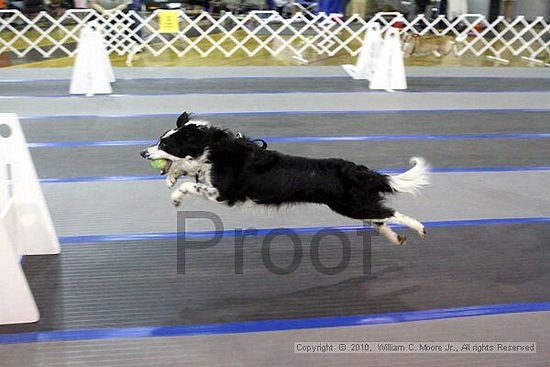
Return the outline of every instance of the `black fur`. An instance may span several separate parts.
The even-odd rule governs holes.
[[[218,200],[231,205],[248,200],[267,205],[279,205],[299,203],[314,203],[325,204],[339,214],[356,219],[375,219],[391,217],[395,211],[383,205],[384,194],[394,192],[388,182],[388,176],[371,170],[365,166],[341,159],[315,159],[286,155],[272,150],[264,149],[248,138],[217,127],[199,126],[192,124],[185,125],[189,120],[190,114],[184,113],[177,120],[178,131],[159,142],[159,148],[174,156],[198,158],[207,150],[211,169],[210,173],[211,183],[220,193]]]

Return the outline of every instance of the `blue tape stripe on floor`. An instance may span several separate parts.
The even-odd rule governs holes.
[[[233,79],[237,80],[244,79],[302,79],[335,79],[346,80],[352,83],[356,83],[365,82],[350,79],[348,75],[344,70],[341,69],[336,72],[328,72],[324,74],[314,75],[293,74],[287,75],[280,75],[276,73],[272,75],[213,75],[206,73],[204,75],[172,76],[168,75],[153,77],[127,76],[129,77],[117,77],[117,80],[132,81],[180,80],[185,81],[216,80],[220,79],[224,80]],[[474,75],[470,74],[465,76],[447,76],[443,77],[439,75],[413,75],[409,77],[411,80],[424,79],[484,79],[513,79],[520,81],[527,79],[548,79],[546,75]],[[0,83],[29,83],[52,82],[71,82],[70,76],[61,76],[56,78],[26,79],[1,79]],[[184,70],[181,74],[185,74]]]
[[[360,326],[455,318],[516,313],[525,313],[550,311],[550,302],[541,302],[537,303],[523,303],[490,305],[463,307],[418,311],[400,312],[364,315],[325,317],[298,319],[251,321],[211,324],[156,326],[137,327],[60,330],[37,332],[28,332],[12,334],[0,334],[0,344],[19,344],[24,343],[116,339],[166,337],[231,334],[322,328]]]
[[[550,170],[550,166],[512,166],[510,167],[448,167],[434,168],[430,169],[431,172],[436,173],[463,173],[486,172],[510,172],[533,171],[546,171]],[[387,169],[379,171],[386,174],[400,173],[404,172],[410,168],[406,168],[404,169]]]
[[[51,183],[71,183],[94,182],[101,182],[124,181],[137,181],[158,180],[162,180],[166,178],[159,175],[149,175],[147,176],[104,176],[86,177],[52,178],[45,178],[38,180],[42,183],[48,184]]]
[[[433,108],[431,109],[428,108],[424,109],[396,110],[325,110],[327,111],[311,110],[279,111],[248,111],[226,112],[196,112],[200,116],[210,116],[217,115],[221,116],[244,115],[281,115],[304,114],[310,115],[329,114],[362,114],[411,113],[439,113],[446,112],[450,113],[454,112],[477,113],[522,112],[550,112],[550,108],[525,108],[507,109],[501,108],[497,109],[493,108],[453,108]],[[49,115],[19,116],[19,120],[32,120],[41,119],[45,120],[68,119],[90,119],[105,118],[114,119],[123,118],[158,117],[177,118],[181,112],[173,112],[175,113],[137,114],[126,114],[112,115],[108,114],[100,115]]]
[[[113,140],[109,141],[78,141],[56,142],[41,142],[29,143],[27,144],[29,148],[39,148],[62,147],[67,147],[71,148],[78,147],[98,147],[121,146],[148,146],[153,144],[157,141],[153,140]]]
[[[212,76],[173,76],[151,77],[117,77],[117,81],[145,81],[168,80],[172,81],[176,80],[189,81],[214,80],[221,79],[225,81],[228,79],[233,79],[237,80],[244,79],[324,79],[338,79],[347,80],[351,82],[356,82],[344,73],[341,75],[309,75],[292,76],[270,75],[258,75],[224,76],[220,75]],[[43,82],[70,82],[71,78],[63,78],[41,79],[8,79],[0,80],[0,83],[26,83],[33,84]],[[520,76],[514,77],[505,77],[508,79],[541,79],[538,77],[532,77],[528,76],[524,77]],[[498,77],[464,77],[467,78],[499,79],[503,77]],[[413,78],[440,78],[430,76],[412,77]]]
[[[550,133],[490,133],[486,134],[463,134],[441,135],[419,134],[393,135],[352,136],[341,136],[333,137],[323,136],[317,137],[313,136],[295,137],[265,137],[266,142],[321,142],[344,141],[381,141],[404,140],[434,140],[438,141],[457,140],[479,140],[502,139],[543,139],[550,138]]]
[[[169,240],[178,238],[178,232],[168,232],[164,233],[118,234],[112,235],[94,235],[72,236],[65,236],[59,237],[59,242],[64,245],[105,242],[130,241],[159,240]],[[438,221],[427,221],[422,223],[428,228],[447,227],[470,226],[493,225],[531,224],[544,223],[550,223],[550,217],[528,217],[524,218],[503,218],[460,220]],[[287,228],[298,234],[315,234],[322,230],[328,230],[346,232],[351,232],[363,230],[369,230],[372,228],[358,225],[356,226],[314,227],[295,227]],[[185,232],[185,237],[189,239],[194,238],[232,237],[236,235],[235,229],[230,230],[210,231]],[[264,236],[269,234],[275,228],[262,228],[260,229],[243,229],[243,234],[248,235]],[[391,225],[391,227],[403,227]]]
[[[172,81],[176,80],[187,81],[214,80],[222,79],[223,80],[233,79],[237,80],[244,79],[291,79],[335,79],[346,80],[357,83],[361,81],[350,79],[348,75],[342,69],[337,73],[331,73],[316,75],[299,75],[295,74],[287,75],[232,75],[205,75],[173,76],[145,77],[117,77],[117,81],[145,81],[168,80]],[[546,76],[496,76],[492,75],[488,76],[474,76],[476,75],[442,77],[438,75],[416,75],[409,78],[413,80],[418,79],[455,79],[459,78],[464,79],[499,79],[503,78],[510,79],[516,79],[518,82],[526,79],[546,79]],[[57,77],[59,78],[27,79],[6,79],[0,80],[0,83],[29,83],[52,82],[71,82],[71,77]]]
[[[395,135],[348,136],[309,136],[263,137],[259,138],[264,140],[268,143],[302,143],[331,142],[364,141],[393,141],[416,140],[422,141],[426,140],[431,141],[474,140],[516,139],[546,139],[550,138],[550,133],[489,133],[485,134],[455,134],[449,135],[417,134]],[[125,146],[145,146],[154,144],[156,140],[114,140],[110,141],[78,141],[56,142],[42,142],[28,143],[28,148],[65,147],[92,147]]]
[[[69,183],[92,182],[126,181],[164,180],[165,176],[155,175],[147,175],[145,176],[104,176],[82,177],[43,178],[39,181],[44,184],[59,183]],[[464,173],[487,172],[513,172],[536,171],[550,171],[550,166],[513,166],[509,167],[450,167],[432,168],[431,173]],[[377,172],[387,174],[393,174],[402,173],[410,168],[396,168],[394,169],[384,169],[376,170]]]

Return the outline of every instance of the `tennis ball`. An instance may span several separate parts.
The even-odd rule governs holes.
[[[154,159],[156,160],[152,160],[151,163],[150,163],[152,167],[160,170],[164,169],[167,163],[168,162],[164,159]]]

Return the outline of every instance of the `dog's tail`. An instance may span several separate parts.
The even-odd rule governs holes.
[[[388,183],[394,192],[400,192],[409,193],[416,195],[422,187],[429,184],[429,167],[424,159],[419,157],[412,157],[409,162],[414,166],[402,174],[389,176]]]

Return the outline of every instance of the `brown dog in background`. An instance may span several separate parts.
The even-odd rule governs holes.
[[[455,55],[457,54],[456,45],[456,40],[454,40],[450,37],[446,36],[423,36],[416,34],[405,33],[402,37],[403,45],[404,57],[407,58],[413,55],[418,55],[431,53],[437,57],[441,57],[447,55],[453,51]]]

